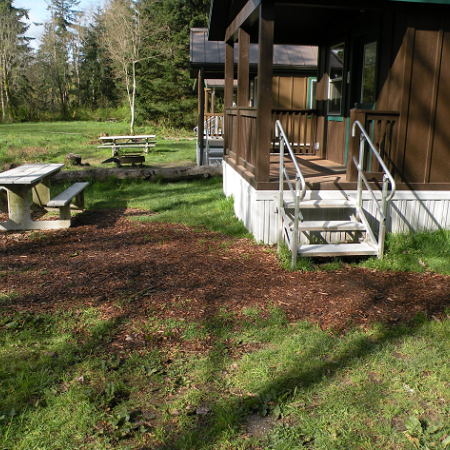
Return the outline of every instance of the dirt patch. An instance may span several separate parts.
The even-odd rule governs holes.
[[[134,347],[147,345],[145,333],[133,330],[133,325],[145,322],[148,317],[172,318],[179,320],[212,320],[225,308],[240,317],[244,308],[257,307],[266,313],[273,305],[284,309],[290,322],[308,320],[326,329],[345,331],[348,327],[368,325],[375,322],[394,324],[410,321],[420,312],[438,321],[450,306],[450,278],[430,273],[418,274],[379,272],[367,269],[347,268],[331,272],[291,273],[280,268],[275,252],[250,240],[233,238],[204,230],[200,231],[181,225],[136,222],[129,218],[150,214],[147,210],[115,209],[98,211],[88,211],[75,217],[71,228],[64,230],[0,234],[0,294],[15,293],[2,304],[4,311],[31,310],[35,312],[69,309],[91,305],[100,309],[105,319],[116,320],[126,318],[127,326],[117,338]]]
[[[273,429],[276,424],[276,420],[271,416],[267,416],[263,417],[258,414],[252,414],[247,416],[244,424],[245,429],[247,433],[258,438],[263,438]]]

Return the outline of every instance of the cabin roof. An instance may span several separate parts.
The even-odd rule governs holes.
[[[440,8],[450,8],[450,0],[288,0],[216,0],[212,0],[208,33],[208,38],[213,41],[236,40],[236,35],[227,35],[227,28],[232,24],[232,33],[236,33],[238,26],[242,26],[250,35],[251,42],[257,42],[258,30],[258,5],[274,3],[274,44],[320,45],[332,38],[337,37],[342,30],[346,30],[347,24],[357,22],[364,23],[366,16],[379,14],[385,11],[397,11],[416,12],[420,15],[423,10],[432,11],[439,15]]]
[[[196,78],[198,71],[202,66],[205,70],[205,76],[212,78],[223,78],[225,59],[225,43],[217,41],[208,41],[208,29],[198,28],[191,29],[190,48],[190,56],[191,78]],[[309,74],[314,75],[317,69],[317,62],[318,50],[316,46],[276,45],[274,49],[273,64],[274,62],[274,73],[289,73],[293,72],[298,73],[303,71],[307,75]],[[256,70],[258,58],[258,44],[251,44],[249,57],[250,63],[250,70]],[[237,43],[234,58],[235,65],[237,65],[238,45]]]

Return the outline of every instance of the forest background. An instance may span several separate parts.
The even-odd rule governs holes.
[[[30,27],[27,23],[28,11],[14,6],[14,0],[0,0],[0,122],[50,121],[57,120],[102,120],[114,118],[130,122],[132,133],[134,124],[150,121],[156,126],[170,128],[192,128],[196,120],[197,96],[193,89],[193,80],[189,79],[189,40],[191,27],[206,27],[211,0],[107,0],[100,6],[84,11],[78,9],[79,0],[48,0],[49,19],[44,23],[40,46],[36,49],[31,45],[32,39],[26,35]]]

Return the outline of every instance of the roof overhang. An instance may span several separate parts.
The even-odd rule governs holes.
[[[387,11],[435,11],[439,15],[439,8],[450,8],[450,0],[269,0],[213,0],[211,7],[208,38],[215,41],[235,40],[238,28],[242,27],[249,33],[252,42],[257,42],[258,38],[257,15],[260,5],[274,3],[275,28],[274,33],[275,44],[320,45],[329,35],[346,29],[346,24],[358,21],[364,22],[365,18],[368,14],[376,14]]]
[[[197,77],[199,70],[203,68],[205,78],[214,79],[224,78],[225,55],[225,46],[224,42],[208,41],[206,29],[194,28],[191,29],[190,50],[190,74],[191,78]],[[301,73],[307,76],[316,76],[318,51],[317,47],[313,46],[276,45],[274,48],[273,62],[275,75],[290,74],[297,74]],[[251,73],[257,73],[258,51],[258,44],[251,44],[249,57]],[[236,69],[237,66],[238,50],[239,44],[235,44],[234,61]]]

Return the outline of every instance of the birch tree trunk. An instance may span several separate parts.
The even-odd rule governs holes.
[[[133,135],[135,131],[136,110],[136,94],[138,86],[138,73],[137,64],[144,60],[156,57],[155,55],[146,56],[155,52],[150,39],[167,28],[159,26],[153,29],[150,24],[151,22],[148,14],[140,15],[136,5],[132,0],[110,0],[104,7],[103,17],[105,30],[102,37],[103,45],[108,52],[111,59],[120,69],[118,76],[124,82],[130,109],[130,131]],[[163,53],[159,50],[159,56]]]

